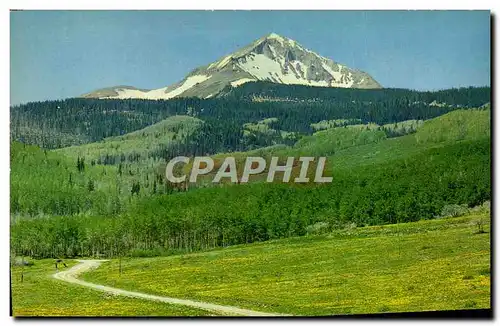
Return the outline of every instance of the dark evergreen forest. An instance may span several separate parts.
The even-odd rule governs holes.
[[[130,99],[124,100],[106,100],[75,98],[56,101],[34,102],[11,107],[11,138],[24,143],[37,145],[43,148],[51,149],[99,141],[107,137],[122,135],[151,125],[173,115],[192,115],[207,122],[199,135],[194,135],[187,147],[196,147],[200,138],[204,141],[203,147],[211,153],[223,151],[238,151],[268,145],[270,139],[256,139],[252,142],[242,142],[243,123],[254,122],[271,117],[278,119],[269,125],[273,129],[310,135],[313,131],[311,124],[324,120],[347,119],[358,119],[363,123],[373,122],[381,125],[407,120],[426,120],[460,108],[480,107],[490,101],[490,87],[474,87],[428,92],[415,91],[403,89],[382,89],[372,90],[312,87],[296,85],[283,85],[259,82],[245,84],[241,87],[227,89],[216,99],[183,98],[159,101]],[[189,153],[189,149],[180,150]]]

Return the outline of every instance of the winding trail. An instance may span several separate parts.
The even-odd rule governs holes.
[[[130,291],[92,283],[77,279],[78,275],[91,269],[97,268],[101,263],[108,260],[78,260],[80,263],[67,270],[61,271],[52,275],[54,278],[63,281],[84,286],[116,295],[120,295],[137,298],[163,302],[173,304],[178,304],[202,309],[226,315],[253,316],[288,316],[283,314],[269,313],[256,311],[229,306],[220,305],[203,302],[168,297],[152,295],[144,293]]]

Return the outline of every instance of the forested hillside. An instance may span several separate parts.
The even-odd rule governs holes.
[[[490,160],[490,109],[458,110],[424,122],[414,133],[389,139],[383,130],[352,126],[329,129],[301,139],[296,145],[265,148],[239,155],[254,155],[256,151],[264,155],[329,155],[327,169],[334,177],[334,183],[321,185],[267,184],[260,183],[192,189],[186,192],[173,191],[159,178],[131,166],[90,164],[64,155],[14,143],[11,160],[12,166],[11,212],[14,216],[11,233],[12,248],[18,253],[30,254],[37,257],[115,255],[154,255],[196,250],[306,234],[315,230],[327,231],[352,225],[360,226],[403,222],[440,217],[450,207],[475,207],[491,199]]]
[[[175,115],[186,115],[200,119],[205,122],[200,129],[178,144],[177,152],[184,154],[214,153],[247,150],[278,144],[291,144],[297,137],[288,138],[290,134],[311,135],[316,129],[316,124],[325,121],[344,120],[345,124],[374,123],[382,125],[409,120],[426,120],[460,108],[479,107],[490,102],[490,88],[464,88],[430,92],[423,92],[400,89],[386,89],[370,90],[281,85],[259,82],[245,84],[236,88],[231,88],[217,98],[209,99],[188,98],[165,100],[101,100],[80,98],[57,101],[35,102],[11,107],[11,139],[49,149],[58,148],[94,142],[140,130]],[[258,132],[248,134],[247,126],[269,118],[273,119],[268,125],[270,129],[277,130],[277,134]],[[169,154],[163,148],[155,156]]]
[[[176,152],[179,146],[183,146],[197,133],[202,133],[204,123],[202,120],[188,116],[177,115],[169,117],[157,123],[142,129],[121,136],[109,137],[99,142],[64,148],[59,151],[73,158],[82,157],[97,164],[112,165],[127,162],[136,162],[153,157],[158,157],[157,153],[165,150]]]
[[[397,89],[393,88],[375,89],[337,88],[319,87],[315,87],[300,85],[288,85],[266,82],[249,82],[239,87],[227,87],[218,97],[222,97],[238,99],[248,99],[256,101],[273,101],[280,100],[284,101],[331,102],[344,103],[342,102],[356,101],[361,103],[365,102],[384,102],[399,101],[402,103],[414,104],[423,103],[438,107],[441,105],[447,106],[478,107],[488,102],[492,90],[488,87],[476,87],[458,88],[435,91],[418,91],[406,89]]]

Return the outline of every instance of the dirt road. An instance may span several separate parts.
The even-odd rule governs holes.
[[[107,260],[78,260],[80,263],[67,270],[58,272],[53,275],[54,278],[71,283],[110,293],[116,295],[120,295],[174,304],[178,304],[202,309],[214,312],[218,314],[232,316],[285,316],[287,315],[262,312],[239,308],[230,306],[226,306],[183,299],[152,295],[144,293],[129,291],[102,285],[95,284],[78,279],[78,275],[84,272],[97,267]]]

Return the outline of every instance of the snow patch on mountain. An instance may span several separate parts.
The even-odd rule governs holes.
[[[276,52],[276,51],[272,45],[269,45],[269,48],[274,58],[277,58],[278,56]]]
[[[256,81],[256,79],[248,78],[244,78],[231,82],[231,86],[233,87],[237,87],[245,83],[249,82]]]
[[[217,69],[221,69],[231,60],[232,56],[230,54],[222,59],[213,63],[208,66],[208,69],[213,69],[211,68]]]
[[[147,93],[140,90],[132,89],[130,89],[118,88],[114,90],[119,94],[116,96],[111,97],[113,98],[122,99],[141,98]],[[101,97],[104,98],[108,98],[106,97]]]
[[[323,62],[322,65],[323,68],[333,77],[335,81],[340,80],[342,76],[342,74],[339,68],[339,71],[334,71],[333,69]]]
[[[142,98],[147,99],[159,99],[163,98],[166,94],[170,87],[162,87],[164,88],[155,89],[145,93],[144,94]]]
[[[316,81],[307,79],[290,71],[284,72],[284,68],[280,62],[275,61],[262,54],[258,54],[254,55],[250,55],[245,62],[238,61],[238,64],[241,68],[259,80],[267,80],[273,82],[285,84],[298,84],[316,86],[329,86],[326,81]],[[304,64],[299,61],[294,61],[291,63],[300,66]]]
[[[184,92],[202,82],[207,80],[212,76],[202,75],[195,75],[187,78],[179,87],[171,89],[171,87],[165,87],[145,92],[140,90],[132,89],[128,89],[116,88],[115,91],[119,94],[116,96],[99,97],[102,99],[110,98],[127,99],[133,98],[144,99],[169,99],[180,95]]]
[[[169,99],[182,94],[184,92],[196,85],[207,80],[211,78],[211,76],[203,75],[194,75],[196,76],[191,76],[187,78],[185,82],[182,85],[175,89],[169,92],[163,97],[161,98],[165,99]]]
[[[298,60],[288,61],[281,57],[277,58],[273,60],[262,54],[256,54],[252,53],[243,60],[238,60],[238,66],[243,70],[247,72],[259,80],[265,80],[277,83],[288,84],[295,84],[326,87],[332,86],[339,87],[351,87],[354,83],[351,72],[344,76],[341,71],[335,71],[325,63],[322,63],[322,68],[331,76],[331,80],[315,80],[308,77],[308,66],[304,63]],[[319,75],[318,70],[314,74]]]

